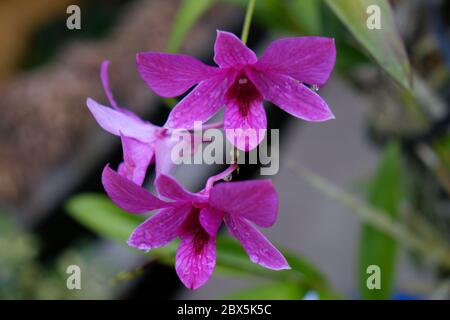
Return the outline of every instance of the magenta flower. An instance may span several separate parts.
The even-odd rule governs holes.
[[[100,126],[110,133],[121,137],[124,161],[119,166],[118,173],[139,185],[141,185],[144,179],[148,167],[151,163],[156,162],[156,173],[168,173],[173,166],[171,159],[171,149],[178,141],[172,138],[170,132],[167,128],[158,127],[146,121],[141,120],[139,117],[130,111],[119,107],[114,99],[109,86],[108,75],[108,60],[102,63],[100,76],[105,93],[110,103],[112,108],[107,107],[100,104],[90,98],[87,99],[87,106]]]
[[[195,121],[207,121],[225,105],[224,126],[229,140],[240,149],[247,151],[257,146],[265,136],[259,132],[267,127],[266,114],[262,103],[264,98],[296,117],[309,121],[323,121],[335,118],[324,100],[304,84],[320,87],[326,83],[334,66],[336,55],[334,40],[329,38],[311,37],[288,38],[275,41],[270,45],[260,59],[234,35],[228,32],[218,31],[215,47],[214,60],[219,67],[211,67],[190,56],[155,52],[139,53],[137,57],[137,66],[141,76],[155,93],[164,97],[174,97],[182,94],[195,84],[198,84],[187,96],[180,101],[172,111],[165,126],[171,128],[192,128]],[[257,133],[257,140],[253,141],[245,137],[251,136],[251,132]]]
[[[252,262],[273,270],[289,269],[289,265],[281,253],[254,227],[252,223],[262,227],[271,227],[276,220],[278,205],[277,194],[270,180],[261,180],[213,184],[228,174],[233,167],[223,173],[209,179],[204,190],[195,194],[186,190],[169,176],[162,174],[156,178],[155,184],[159,194],[168,200],[159,199],[140,186],[124,178],[106,165],[102,177],[103,185],[110,198],[121,208],[131,213],[145,213],[159,208],[159,211],[137,227],[128,240],[129,245],[142,250],[148,250],[166,245],[177,237],[181,239],[176,255],[175,269],[179,277],[186,287],[194,290],[205,284],[213,273],[216,261],[216,236],[223,220],[232,235],[239,240]]]

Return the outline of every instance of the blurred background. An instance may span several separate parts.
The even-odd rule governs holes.
[[[272,178],[280,198],[279,218],[275,226],[263,232],[286,253],[293,270],[280,272],[267,271],[250,263],[240,247],[223,232],[218,242],[218,267],[211,280],[198,291],[189,291],[182,286],[173,269],[174,246],[144,254],[126,246],[125,239],[141,220],[118,209],[104,194],[100,179],[101,171],[107,162],[116,167],[122,156],[119,139],[104,132],[95,122],[85,105],[87,96],[107,104],[99,78],[99,66],[104,59],[110,60],[110,81],[116,100],[152,123],[162,125],[170,111],[170,101],[163,101],[149,90],[135,70],[135,53],[143,51],[169,51],[193,55],[211,65],[216,28],[240,35],[247,0],[1,0],[0,5],[0,231],[0,299],[115,299],[120,298],[205,299],[220,298],[273,299],[332,298],[357,299],[450,299],[450,75],[450,2],[435,0],[257,0],[248,43],[259,55],[273,39],[289,36],[319,35],[336,38],[337,64],[331,79],[319,92],[336,115],[336,120],[323,123],[308,123],[291,117],[279,109],[267,104],[269,128],[280,128],[280,171]],[[218,166],[189,165],[176,168],[175,175],[191,192],[201,189],[207,177],[222,168]],[[381,267],[381,290],[367,290],[367,266],[374,264]],[[66,285],[68,265],[78,265],[81,269],[81,290],[69,290]],[[81,10],[81,29],[69,30],[66,25],[68,5],[77,5]],[[380,8],[381,30],[369,30],[367,7],[372,3]],[[258,178],[259,170],[257,165],[243,165],[234,180]],[[151,174],[146,185],[151,187]]]

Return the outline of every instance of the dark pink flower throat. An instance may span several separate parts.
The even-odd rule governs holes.
[[[262,95],[251,81],[243,70],[240,70],[233,83],[226,93],[226,101],[233,102],[239,106],[239,110],[242,116],[246,117],[251,107],[252,102],[262,99]]]

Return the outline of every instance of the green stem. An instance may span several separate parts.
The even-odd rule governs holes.
[[[243,27],[241,37],[242,42],[245,44],[247,43],[250,26],[252,18],[256,0],[249,0],[248,3]]]

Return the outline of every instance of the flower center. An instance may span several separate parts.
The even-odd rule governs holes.
[[[239,108],[241,115],[245,117],[248,113],[251,106],[252,102],[256,100],[261,99],[261,95],[258,90],[243,71],[241,71],[236,78],[234,82],[228,90],[226,96],[227,101],[237,104]]]
[[[203,228],[200,223],[200,210],[202,209],[193,206],[191,211],[182,225],[180,231],[187,234],[193,234],[193,241],[195,255],[201,253],[207,243],[209,239],[209,235]]]

